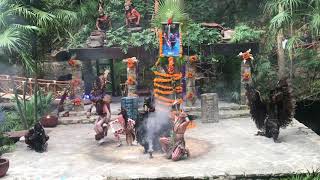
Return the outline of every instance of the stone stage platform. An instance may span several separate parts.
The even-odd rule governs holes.
[[[254,135],[257,131],[251,118],[237,118],[235,119],[223,120],[215,124],[202,124],[198,121],[196,128],[188,130],[186,138],[191,154],[191,158],[177,162],[168,161],[162,154],[154,154],[154,159],[149,159],[149,155],[142,154],[143,149],[138,145],[129,147],[125,145],[118,148],[112,136],[108,137],[103,145],[98,145],[94,138],[94,132],[91,124],[61,125],[51,130],[48,151],[42,154],[29,150],[25,144],[19,142],[15,151],[2,156],[10,159],[10,168],[7,175],[3,180],[21,179],[34,180],[77,180],[88,179],[97,180],[118,178],[122,179],[145,178],[179,178],[186,177],[201,178],[234,177],[238,176],[273,175],[286,174],[294,172],[305,172],[315,170],[320,167],[320,137],[312,131],[296,121],[286,129],[282,130],[279,137],[282,143],[276,144],[270,139]]]

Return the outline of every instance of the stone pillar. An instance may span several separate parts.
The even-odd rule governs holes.
[[[241,79],[240,96],[240,104],[242,105],[246,105],[246,101],[247,101],[245,93],[246,92],[245,88],[245,84],[250,84],[252,83],[251,70],[250,63],[252,62],[248,61],[244,62],[246,63],[241,63]]]
[[[207,94],[202,94],[201,97],[201,115],[202,123],[215,123],[219,122],[219,114],[218,99],[218,95],[215,93],[209,93]]]

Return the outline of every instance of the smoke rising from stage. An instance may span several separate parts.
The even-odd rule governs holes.
[[[171,128],[169,117],[170,113],[170,109],[162,107],[164,108],[156,108],[156,111],[153,113],[149,113],[149,114],[146,120],[147,130],[147,135],[146,133],[148,143],[149,145],[149,154],[151,151],[151,153],[156,150],[160,150],[161,148],[160,144],[159,139],[162,136],[168,136]],[[161,105],[156,105],[156,107],[161,107]]]

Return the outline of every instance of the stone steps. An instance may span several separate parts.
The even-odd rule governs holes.
[[[98,117],[97,115],[91,115],[90,118],[87,118],[86,115],[79,115],[77,116],[61,117],[58,118],[58,123],[62,125],[75,124],[93,124]],[[112,114],[111,119],[113,119],[117,118],[118,115],[113,115]]]
[[[249,110],[220,110],[219,113],[219,117],[220,121],[222,119],[228,119],[239,118],[250,117],[250,115]],[[199,111],[194,111],[190,112],[187,112],[191,115],[197,116],[198,118],[196,119],[200,119],[201,117],[201,112]]]

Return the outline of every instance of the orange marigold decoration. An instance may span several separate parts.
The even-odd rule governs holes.
[[[159,78],[155,78],[153,81],[156,83],[167,83],[172,82],[172,79],[167,79]]]
[[[70,59],[68,62],[69,65],[73,67],[77,66],[77,61],[74,59]]]
[[[194,63],[198,61],[198,57],[195,55],[191,56],[189,58],[190,63]]]
[[[246,62],[254,59],[252,54],[251,53],[251,49],[250,49],[245,52],[244,53],[242,52],[239,53],[239,56],[241,56],[244,63],[245,65]]]
[[[154,70],[154,74],[157,76],[159,76],[167,78],[172,78],[173,77],[177,79],[181,79],[182,77],[182,73],[172,74],[168,74],[162,73],[155,71]]]
[[[245,81],[249,81],[251,77],[251,73],[249,72],[245,72],[243,75],[243,80]]]
[[[170,95],[174,93],[173,91],[169,90],[165,91],[158,89],[154,89],[154,92],[157,93],[165,95]]]
[[[174,58],[173,57],[169,57],[168,60],[169,64],[168,65],[168,70],[169,74],[173,74],[175,70],[174,63]]]
[[[132,76],[129,76],[127,82],[128,85],[135,85],[136,81],[135,80]]]
[[[132,58],[129,58],[127,62],[127,65],[129,69],[133,69],[134,68],[136,63],[135,62]]]
[[[187,72],[187,78],[193,78],[193,73],[191,72]]]
[[[163,48],[162,50],[163,44],[163,36],[162,31],[159,31],[159,53],[160,57],[163,57]]]
[[[73,100],[74,105],[76,106],[80,106],[81,104],[81,99],[79,98],[77,98]]]

